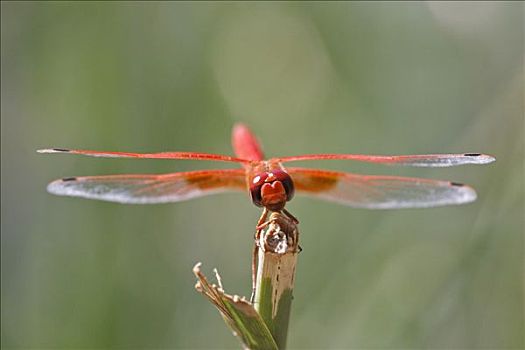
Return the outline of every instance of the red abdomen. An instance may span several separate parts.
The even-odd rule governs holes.
[[[255,136],[249,129],[246,125],[238,123],[234,127],[232,133],[232,145],[235,153],[238,158],[249,160],[264,160],[264,155],[261,149],[260,145]]]

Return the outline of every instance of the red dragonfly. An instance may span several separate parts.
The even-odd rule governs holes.
[[[271,158],[266,161],[255,135],[243,123],[233,127],[232,142],[236,157],[223,155],[188,152],[136,153],[59,149],[41,149],[39,153],[60,153],[77,154],[96,157],[158,159],[185,159],[230,162],[242,165],[243,169],[204,170],[163,174],[144,174],[68,177],[51,182],[47,188],[49,192],[57,195],[74,196],[123,203],[149,204],[154,203],[177,202],[221,192],[248,190],[254,205],[265,208],[260,224],[270,211],[283,211],[293,218],[284,208],[287,201],[291,200],[295,193],[315,197],[353,207],[375,209],[416,208],[468,203],[476,199],[476,193],[471,187],[455,182],[416,178],[390,176],[362,175],[343,172],[295,167],[284,168],[282,164],[296,161],[311,160],[349,160],[373,163],[419,167],[445,167],[468,164],[485,164],[495,161],[495,157],[477,153],[388,156],[347,154],[316,154]]]

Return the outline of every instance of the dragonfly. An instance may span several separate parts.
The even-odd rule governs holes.
[[[266,159],[257,138],[245,124],[235,124],[232,133],[232,145],[236,156],[191,152],[133,153],[54,148],[37,150],[41,153],[63,153],[108,158],[173,159],[200,160],[235,163],[242,168],[189,171],[164,174],[138,174],[68,177],[53,181],[46,187],[49,192],[56,195],[80,197],[121,203],[146,204],[178,202],[222,192],[247,191],[256,206],[264,208],[256,228],[255,243],[259,239],[261,230],[277,218],[282,222],[291,222],[292,228],[298,223],[297,219],[285,209],[285,204],[294,197],[295,193],[358,208],[377,209],[420,208],[469,203],[476,199],[476,192],[470,187],[460,183],[448,181],[383,175],[364,175],[345,172],[297,167],[286,167],[282,164],[311,160],[344,160],[393,165],[420,167],[446,167],[469,164],[487,164],[496,160],[493,156],[477,153],[413,155],[311,154]],[[256,243],[252,259],[252,302],[255,294]],[[282,219],[281,213],[285,214],[291,221]]]
[[[63,153],[105,158],[178,159],[235,163],[242,168],[188,171],[163,174],[137,174],[67,177],[53,181],[47,187],[48,192],[57,195],[80,197],[121,203],[146,204],[177,202],[223,192],[248,191],[255,206],[265,208],[259,224],[264,221],[269,212],[284,212],[293,218],[285,208],[286,203],[294,197],[295,193],[357,208],[376,209],[422,208],[469,203],[476,199],[476,192],[470,187],[461,183],[430,179],[382,175],[367,175],[313,168],[286,167],[282,164],[311,160],[342,160],[415,167],[446,167],[470,164],[487,164],[496,160],[490,155],[478,153],[411,155],[317,154],[278,157],[266,159],[257,138],[245,124],[235,124],[232,133],[232,144],[236,157],[226,155],[190,152],[132,153],[55,148],[38,150],[39,153]]]

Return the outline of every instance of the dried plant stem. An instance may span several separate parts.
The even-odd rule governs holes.
[[[198,280],[195,288],[206,297],[219,311],[224,320],[234,334],[240,341],[244,349],[264,350],[278,350],[277,345],[264,321],[254,308],[252,304],[245,299],[235,295],[229,295],[225,293],[221,284],[217,285],[211,284],[201,272],[200,268],[201,264],[197,263],[194,268],[193,271]],[[219,273],[215,271],[218,281],[220,281]]]
[[[256,289],[254,306],[268,327],[279,349],[285,349],[286,344],[294,283],[297,257],[299,251],[298,238],[299,234],[295,220],[279,212],[272,212],[267,226],[261,233],[257,240],[258,252],[258,261],[256,279]]]
[[[198,280],[196,289],[208,298],[220,312],[227,325],[231,328],[235,336],[241,341],[243,348],[248,349],[285,349],[290,315],[296,263],[299,250],[297,222],[293,217],[282,212],[272,212],[257,234],[256,244],[257,250],[257,270],[255,284],[255,296],[253,304],[249,302],[244,298],[228,295],[224,291],[220,277],[215,270],[218,285],[210,284],[200,270],[200,262],[194,268],[194,273]]]

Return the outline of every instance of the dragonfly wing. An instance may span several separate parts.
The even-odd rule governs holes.
[[[146,175],[117,175],[76,177],[59,179],[49,184],[47,188],[51,194],[88,198],[114,202],[136,204],[150,204],[182,201],[215,193],[230,191],[241,191],[246,190],[245,177],[244,171],[240,169],[232,169],[228,170],[212,170],[184,172],[156,175],[152,174]]]
[[[222,161],[227,162],[248,163],[248,160],[223,155],[191,152],[172,152],[150,153],[139,153],[117,152],[98,151],[86,150],[75,150],[56,148],[51,149],[41,149],[36,151],[39,153],[57,153],[78,154],[87,156],[109,158],[132,158],[155,159],[180,159],[201,160]]]
[[[455,204],[461,204],[471,202],[477,198],[474,190],[466,185],[445,181],[415,178],[388,176],[362,175],[332,171],[298,168],[286,168],[294,182],[297,193],[315,197],[353,207],[373,209],[418,208],[432,207]]]
[[[308,160],[350,160],[373,163],[377,163],[398,165],[420,167],[446,167],[469,164],[487,164],[495,161],[495,158],[489,155],[474,153],[465,153],[461,154],[442,154],[420,155],[408,155],[392,156],[370,155],[344,154],[315,154],[276,158],[281,162],[286,162]]]

